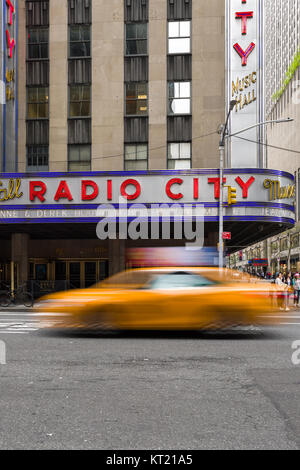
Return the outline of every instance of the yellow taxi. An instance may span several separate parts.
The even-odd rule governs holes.
[[[273,297],[274,285],[268,283],[254,282],[249,275],[238,275],[233,271],[214,268],[173,268],[152,268],[128,270],[117,274],[90,288],[57,293],[41,298],[35,308],[37,313],[50,314],[56,318],[53,324],[56,328],[106,330],[199,330],[216,329],[231,326],[273,323]]]

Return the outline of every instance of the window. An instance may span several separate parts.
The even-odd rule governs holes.
[[[48,146],[28,146],[27,149],[27,166],[30,172],[31,171],[44,169],[48,169]]]
[[[154,290],[165,289],[182,289],[199,288],[204,287],[213,286],[215,283],[199,275],[191,274],[187,272],[175,272],[159,276],[151,282],[147,287]]]
[[[147,101],[148,98],[147,93],[147,83],[136,83],[132,82],[126,84],[126,115],[146,115],[148,110],[148,106]]]
[[[70,92],[70,109],[69,113],[70,117],[90,117],[90,85],[78,85],[76,86],[70,86],[69,90]]]
[[[191,81],[183,81],[181,82],[169,82],[168,85],[169,112],[169,114],[175,115],[182,114],[190,114],[191,110]]]
[[[271,248],[272,254],[275,254],[278,250],[278,242],[272,242],[271,244]]]
[[[48,87],[27,87],[27,119],[33,119],[48,118],[48,103],[49,97],[48,95],[49,91]]]
[[[90,145],[69,145],[68,152],[69,150],[68,161],[68,171],[89,171],[91,168],[91,149]]]
[[[190,43],[190,21],[180,21],[176,22],[168,22],[168,54],[182,54],[191,52]]]
[[[145,144],[126,144],[125,147],[125,170],[147,170],[148,164],[148,146]]]
[[[83,57],[90,57],[90,25],[77,25],[75,26],[70,26],[70,55],[69,53],[70,58]]]
[[[299,235],[298,233],[296,234],[291,236],[291,248],[293,249],[298,247],[299,245]]]
[[[288,248],[288,239],[286,238],[282,239],[280,241],[280,251],[286,251]]]
[[[28,28],[28,59],[48,59],[48,28]]]
[[[135,23],[133,24],[126,24],[126,55],[147,55],[147,23]]]
[[[191,169],[191,143],[168,143],[168,169]]]

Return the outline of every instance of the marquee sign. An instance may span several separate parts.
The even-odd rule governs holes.
[[[97,221],[97,208],[103,204],[119,209],[126,205],[142,204],[147,206],[160,205],[170,206],[174,204],[196,206],[203,206],[203,218],[208,221],[218,220],[220,189],[219,170],[157,171],[147,172],[98,172],[76,173],[0,174],[0,223],[22,223]],[[260,220],[294,223],[294,198],[295,194],[294,177],[287,173],[273,170],[239,169],[224,171],[224,183],[236,188],[237,192],[237,204],[225,210],[225,219],[241,221]]]
[[[227,0],[227,105],[232,100],[236,100],[237,104],[231,115],[229,126],[230,135],[263,121],[263,95],[262,90],[263,78],[262,74],[263,56],[262,27],[262,13],[263,9],[262,0]],[[236,168],[255,167],[263,167],[263,151],[257,143],[263,138],[263,129],[255,128],[240,135],[246,141],[236,137],[230,139],[228,149],[228,166]]]

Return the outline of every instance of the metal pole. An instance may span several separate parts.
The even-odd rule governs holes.
[[[223,238],[223,203],[224,185],[223,181],[224,165],[224,146],[220,144],[219,148],[220,158],[220,188],[219,209],[219,269],[222,269],[224,265],[224,259]]]
[[[14,282],[14,261],[11,261],[11,291],[13,294],[15,289]]]

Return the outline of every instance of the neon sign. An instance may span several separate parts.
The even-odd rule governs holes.
[[[13,54],[13,50],[15,46],[15,39],[10,37],[10,33],[8,27],[6,30],[6,36],[8,47],[8,54],[9,58],[12,58]],[[12,25],[12,18],[15,11],[14,5],[11,2],[11,0],[6,0],[6,5],[8,6],[9,12],[9,18],[8,25]]]
[[[235,43],[233,47],[242,60],[242,66],[247,66],[247,60],[249,56],[253,51],[255,47],[255,43],[251,42],[249,46],[244,51],[242,47],[241,47],[239,43]],[[242,21],[242,30],[241,34],[243,35],[247,35],[247,20],[253,18],[253,11],[244,11],[240,12],[236,12],[236,19],[241,19]],[[247,3],[247,0],[242,0],[243,4]]]
[[[227,46],[226,65],[227,79],[226,83],[227,93],[227,106],[232,100],[236,101],[235,111],[231,114],[229,124],[230,133],[234,134],[243,129],[250,129],[243,133],[242,137],[248,141],[232,137],[229,141],[227,156],[227,165],[233,167],[263,167],[265,163],[265,152],[262,146],[254,143],[264,141],[264,128],[256,125],[264,120],[263,71],[264,60],[263,31],[263,16],[264,0],[226,0],[226,42]]]

